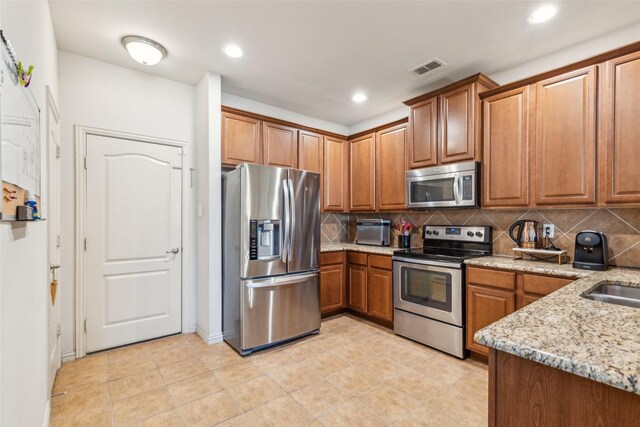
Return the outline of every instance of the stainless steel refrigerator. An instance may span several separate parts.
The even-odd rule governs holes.
[[[320,326],[319,283],[320,222],[320,175],[307,171],[248,164],[242,164],[223,177],[223,338],[243,356],[263,347],[319,331]]]

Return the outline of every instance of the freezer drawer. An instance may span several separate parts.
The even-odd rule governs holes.
[[[303,274],[282,276],[255,280],[246,280],[241,282],[241,338],[240,343],[242,352],[299,336],[320,329],[319,283],[319,272]]]

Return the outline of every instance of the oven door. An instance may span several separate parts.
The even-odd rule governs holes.
[[[415,260],[408,261],[402,260],[393,260],[393,269],[394,303],[395,308],[454,325],[463,327],[462,269],[455,267],[427,265]]]

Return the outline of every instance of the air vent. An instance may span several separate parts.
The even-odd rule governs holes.
[[[408,71],[413,72],[419,75],[422,75],[429,72],[446,65],[444,62],[436,58],[435,59],[428,61],[425,63],[413,68]]]

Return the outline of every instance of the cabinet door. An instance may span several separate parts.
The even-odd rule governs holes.
[[[245,162],[259,164],[261,163],[261,121],[259,120],[232,113],[222,112],[221,163],[228,166],[234,166]]]
[[[367,313],[367,266],[349,265],[348,268],[348,307],[358,312]]]
[[[595,204],[595,170],[596,164],[595,151],[596,101],[596,67],[593,66],[542,81],[535,85],[536,91],[535,112],[536,116],[535,135],[535,161],[533,169],[535,188],[535,205],[546,205]]]
[[[353,140],[349,141],[350,153],[349,152],[350,164],[350,193],[349,198],[351,211],[370,211],[375,210],[375,134],[372,133]]]
[[[529,205],[529,86],[517,89],[487,98],[483,101],[484,127],[483,144],[484,148],[483,165],[483,196],[482,205],[486,207],[525,207]]]
[[[323,135],[301,130],[299,131],[298,146],[298,168],[322,174],[323,164]]]
[[[467,298],[466,345],[467,349],[477,352],[481,354],[488,355],[488,348],[474,342],[473,339],[475,332],[515,311],[515,293],[477,286],[471,285],[467,285],[467,289],[466,294]]]
[[[263,164],[272,166],[283,167],[297,168],[298,147],[298,130],[294,128],[273,123],[263,122]]]
[[[377,132],[376,137],[376,169],[375,173],[376,181],[376,205],[379,210],[394,210],[406,208],[405,173],[405,151],[407,128],[404,124]]]
[[[393,308],[392,271],[369,267],[368,271],[367,290],[367,315],[389,322],[393,322]]]
[[[345,293],[345,268],[343,264],[338,265],[322,266],[320,273],[320,305],[321,313],[331,312],[340,309],[344,307]]]
[[[604,63],[604,71],[600,112],[600,162],[602,174],[600,180],[602,199],[606,204],[640,204],[640,168],[638,164],[640,157],[640,126],[638,122],[640,117],[640,52],[636,52]]]
[[[474,124],[476,88],[474,84],[469,84],[440,95],[441,114],[440,115],[440,130],[441,134],[439,163],[448,163],[474,159],[476,154],[475,147],[475,122]]]
[[[437,116],[438,108],[437,97],[435,97],[411,106],[409,118],[407,146],[406,148],[407,162],[407,167],[410,169],[421,168],[434,165],[437,165],[438,137],[438,125]]]
[[[323,211],[348,211],[348,188],[349,176],[348,149],[349,145],[346,140],[338,139],[331,137],[324,137],[323,194]]]

